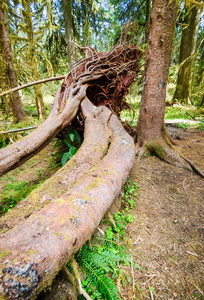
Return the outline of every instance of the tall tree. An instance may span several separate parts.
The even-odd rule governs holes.
[[[71,0],[61,0],[63,10],[63,14],[64,18],[65,28],[67,42],[67,46],[68,60],[70,66],[72,62],[72,55],[73,47],[72,43],[73,37],[73,29],[72,25],[73,21],[72,14],[72,4]]]
[[[195,5],[193,1],[188,4],[186,15],[184,21],[182,32],[181,44],[180,49],[180,68],[178,73],[177,84],[173,99],[182,103],[191,104],[191,91],[192,87],[193,75],[195,56],[196,45],[199,25],[201,13],[202,10],[200,5]]]
[[[24,9],[22,12],[24,19],[25,24],[20,26],[24,32],[27,36],[28,44],[28,52],[30,63],[31,72],[34,80],[36,81],[39,80],[39,75],[37,65],[36,53],[35,49],[36,45],[36,40],[34,36],[35,34],[33,26],[32,13],[30,8],[31,2],[30,4],[30,0],[22,0],[22,4]],[[36,85],[34,88],[35,92],[35,97],[38,113],[39,118],[42,119],[46,116],[46,112],[44,104],[40,85]]]
[[[171,148],[169,137],[165,128],[164,121],[165,107],[166,91],[170,61],[173,39],[177,15],[177,7],[176,0],[168,1],[170,0],[153,0],[150,21],[150,29],[147,48],[145,71],[143,82],[143,90],[137,127],[137,147],[139,157],[144,153],[145,148],[154,153],[167,162],[183,167],[184,163]]]
[[[7,23],[8,23],[7,18],[6,5],[2,2],[4,1],[0,1],[0,35],[2,39],[4,58],[7,64],[8,76],[10,83],[11,88],[17,87],[17,81],[14,69],[13,58],[10,41],[9,39],[9,35]],[[13,116],[14,120],[15,121],[19,122],[23,120],[23,119],[26,115],[24,111],[22,106],[20,97],[19,92],[14,92],[12,96],[10,98],[10,102]]]

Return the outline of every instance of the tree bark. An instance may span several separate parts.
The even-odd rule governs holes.
[[[146,59],[144,80],[143,81],[143,90],[137,127],[137,151],[140,158],[143,153],[145,148],[154,153],[164,160],[181,167],[185,166],[183,162],[170,147],[170,142],[168,139],[164,126],[165,101],[169,67],[175,26],[177,14],[176,0],[170,2],[167,0],[154,0],[152,4],[152,9],[150,21],[150,30],[149,34]]]
[[[180,51],[180,68],[178,74],[176,89],[173,98],[174,101],[178,101],[185,104],[192,104],[191,99],[191,93],[193,77],[194,69],[194,63],[195,59],[194,54],[195,54],[197,38],[200,19],[202,8],[192,3],[187,11],[183,26],[181,42]]]
[[[10,81],[11,88],[13,88],[17,87],[17,83],[13,62],[13,55],[11,49],[11,47],[7,25],[7,21],[5,9],[4,11],[2,3],[0,0],[0,34],[2,38],[3,46],[4,58],[7,64],[9,81]],[[20,122],[25,118],[26,114],[23,109],[21,102],[20,96],[18,92],[14,92],[12,96],[11,95],[10,100],[12,111],[14,122]]]
[[[109,111],[109,109],[98,107],[97,111],[106,112],[108,117],[107,125],[111,133],[110,145],[107,153],[98,166],[84,177],[71,189],[47,205],[40,211],[33,214],[28,218],[1,236],[1,251],[2,255],[0,295],[3,295],[5,299],[28,299],[35,298],[43,288],[50,285],[53,279],[63,266],[70,258],[86,241],[92,234],[99,224],[101,219],[119,193],[134,163],[135,153],[134,141],[125,131],[116,116]],[[82,111],[85,116],[92,112],[93,106],[87,98],[82,103]],[[94,130],[90,133],[95,136]],[[97,115],[93,118],[97,119]]]

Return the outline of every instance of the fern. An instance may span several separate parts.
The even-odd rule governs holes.
[[[80,267],[82,271],[85,275],[86,280],[81,282],[83,283],[82,284],[86,283],[86,287],[85,285],[84,288],[88,289],[88,292],[91,293],[91,297],[94,299],[121,299],[119,295],[117,287],[112,279],[106,275],[105,271],[98,265],[96,265],[92,262],[84,259]],[[93,298],[94,294],[97,294],[97,298],[95,297]]]
[[[91,295],[92,299],[120,299],[119,292],[113,278],[118,278],[120,272],[119,263],[130,262],[130,258],[112,247],[112,245],[110,249],[107,249],[107,243],[109,243],[109,248],[111,242],[104,241],[104,245],[101,246],[95,245],[90,248],[86,243],[82,248],[77,254],[75,258],[82,272],[85,279],[82,282],[83,287],[85,288],[87,292]],[[110,274],[112,278],[109,277]]]
[[[92,247],[86,244],[79,250],[75,256],[75,260],[77,261],[83,278],[82,282],[82,286],[91,297],[91,299],[116,300],[121,298],[116,283],[119,277],[122,282],[127,282],[127,273],[121,267],[122,265],[126,265],[130,267],[131,261],[130,256],[127,252],[126,248],[120,242],[124,235],[124,231],[126,228],[128,220],[127,219],[130,209],[132,209],[133,205],[131,201],[130,195],[134,195],[139,186],[135,183],[131,183],[129,179],[125,192],[123,204],[126,210],[115,215],[116,228],[107,227],[109,228],[106,232],[106,237],[99,237],[95,236],[92,240]],[[141,266],[135,265],[133,266],[141,270]],[[79,299],[84,300],[84,296],[79,296]],[[107,234],[108,232],[113,234]]]

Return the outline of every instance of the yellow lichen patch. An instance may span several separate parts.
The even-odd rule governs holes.
[[[65,202],[66,201],[62,198],[58,198],[55,202],[60,204],[64,204]]]
[[[36,251],[38,250],[32,249],[30,250],[29,250],[27,254],[30,255],[32,255],[38,252]]]
[[[64,231],[62,233],[64,237],[68,242],[70,239],[69,235]]]
[[[94,181],[87,186],[84,190],[87,191],[98,187],[98,181],[96,178]]]

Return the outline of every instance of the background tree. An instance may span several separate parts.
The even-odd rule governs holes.
[[[182,24],[183,29],[182,30],[182,34],[180,50],[180,57],[179,62],[180,66],[178,74],[176,89],[173,98],[174,101],[178,101],[182,103],[188,104],[192,104],[191,98],[191,94],[193,77],[194,69],[195,55],[197,39],[199,26],[201,15],[202,9],[201,5],[195,3],[190,1],[191,2],[186,2],[186,12],[184,20],[184,24]]]
[[[68,60],[70,66],[72,64],[73,44],[72,45],[73,38],[73,24],[72,7],[72,1],[70,0],[61,0],[61,2],[63,10],[63,14],[64,18],[65,28],[67,43],[67,48]]]
[[[2,39],[3,56],[6,63],[7,73],[9,80],[9,84],[11,88],[17,87],[17,81],[14,68],[13,60],[13,56],[11,48],[11,46],[9,38],[8,25],[6,8],[6,4],[1,1],[0,2],[0,35]],[[10,100],[10,102],[14,120],[15,123],[15,121],[19,122],[23,120],[26,115],[24,111],[22,106],[20,97],[19,92],[15,92],[11,95]],[[3,72],[1,72],[1,77],[3,74]]]
[[[24,23],[25,24],[21,24],[21,28],[26,35],[27,36],[28,46],[28,54],[30,65],[31,71],[34,81],[35,81],[39,80],[39,76],[37,64],[36,53],[36,38],[33,36],[35,35],[33,23],[33,14],[37,19],[37,14],[41,11],[43,7],[42,6],[38,8],[38,12],[31,12],[30,4],[31,5],[30,1],[22,0],[22,3],[23,7],[22,12]],[[41,119],[45,117],[46,116],[46,112],[44,104],[40,85],[36,85],[34,88],[35,92],[35,97],[38,113],[39,118]]]

